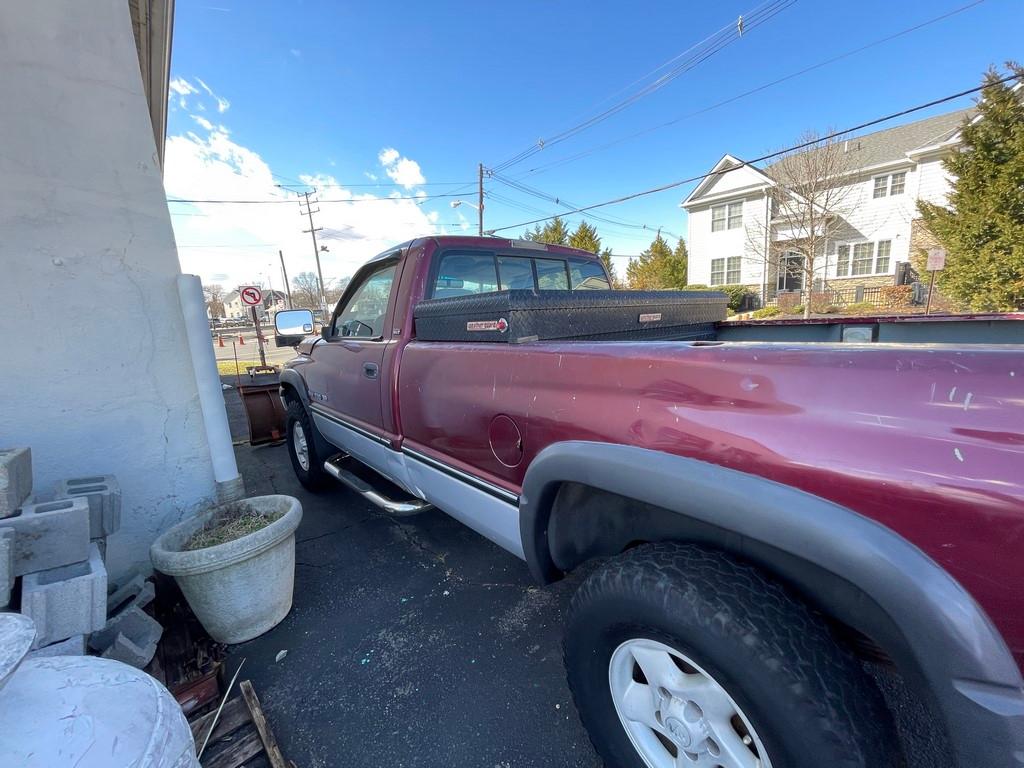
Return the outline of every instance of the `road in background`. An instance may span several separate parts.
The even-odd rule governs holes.
[[[259,365],[259,352],[255,333],[250,330],[241,333],[224,331],[219,334],[224,346],[220,346],[218,338],[214,335],[212,343],[217,361],[234,361],[236,355],[240,364]],[[278,365],[297,356],[293,347],[275,347],[273,334],[269,335],[264,332],[266,361],[270,365]],[[240,338],[244,340],[244,344],[240,343]]]

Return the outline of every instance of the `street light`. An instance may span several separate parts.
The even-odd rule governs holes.
[[[464,204],[469,206],[479,211],[480,210],[480,206],[470,202],[462,200],[454,200],[450,202],[450,206],[454,209]]]

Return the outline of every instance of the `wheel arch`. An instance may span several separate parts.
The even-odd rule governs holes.
[[[996,628],[966,590],[928,556],[893,531],[853,511],[816,496],[773,481],[693,459],[635,447],[572,440],[548,447],[529,465],[519,507],[525,557],[535,577],[547,582],[591,557],[615,554],[636,541],[681,540],[717,547],[753,563],[790,584],[824,612],[877,642],[910,683],[932,693],[961,764],[1006,763],[1007,756],[1024,747],[1024,697],[1020,672]],[[608,493],[602,505],[585,503],[583,488]],[[1017,752],[1015,764],[1024,765],[1024,752]],[[757,499],[757,514],[750,514],[751,499]]]

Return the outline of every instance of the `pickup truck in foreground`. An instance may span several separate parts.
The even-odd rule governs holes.
[[[634,320],[657,326],[673,293],[649,309],[629,305],[629,294],[611,291],[606,273],[594,255],[562,247],[490,238],[432,237],[401,244],[370,261],[355,275],[320,336],[298,340],[313,327],[307,309],[277,314],[278,342],[298,345],[281,378],[292,467],[308,489],[340,480],[394,515],[436,506],[525,561],[533,575],[545,584],[597,558],[572,601],[563,642],[568,677],[580,715],[605,764],[619,768],[776,768],[889,767],[903,764],[903,747],[867,665],[886,665],[927,708],[955,766],[1024,767],[1024,316],[844,318],[788,323],[704,323],[696,333],[588,336],[583,322],[574,338],[542,338],[552,319],[537,320],[538,335],[514,336],[532,315],[486,317],[493,306],[576,306],[589,295],[622,302]]]

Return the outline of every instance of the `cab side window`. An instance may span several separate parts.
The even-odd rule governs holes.
[[[357,337],[367,339],[376,339],[384,336],[384,321],[395,276],[397,264],[393,263],[384,266],[368,274],[350,295],[345,304],[335,317],[332,335],[338,337]]]
[[[610,290],[609,281],[600,263],[589,260],[569,258],[570,285],[572,290]]]
[[[443,255],[440,261],[437,274],[431,294],[431,298],[445,298],[498,291],[498,282],[494,257],[493,253],[450,252]]]

